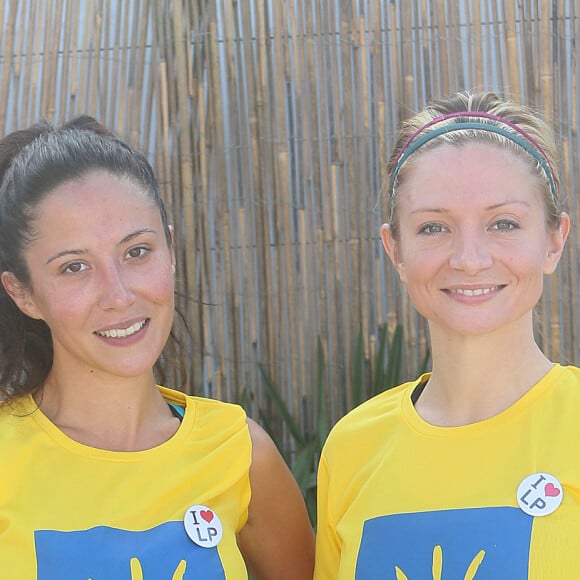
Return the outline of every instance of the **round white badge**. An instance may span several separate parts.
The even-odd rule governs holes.
[[[221,522],[219,518],[215,512],[207,506],[198,504],[200,505],[194,505],[187,509],[184,519],[184,525],[186,533],[193,542],[199,546],[205,548],[212,548],[218,545],[222,537],[223,530]]]
[[[525,513],[531,516],[546,516],[554,512],[561,504],[563,497],[563,488],[559,481],[553,476],[547,473],[540,472],[527,476],[520,484],[517,491],[517,500],[520,507]]]

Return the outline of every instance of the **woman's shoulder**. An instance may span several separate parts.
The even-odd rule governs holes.
[[[236,416],[245,421],[246,415],[245,411],[240,405],[211,398],[193,395],[188,394],[182,391],[161,386],[158,386],[159,390],[164,399],[169,403],[188,409],[194,409],[196,413],[208,413],[221,414],[225,416]]]
[[[404,383],[386,390],[368,399],[350,411],[337,422],[332,431],[336,431],[349,430],[354,428],[358,429],[362,427],[366,424],[371,424],[378,420],[383,422],[389,417],[400,415],[401,406],[402,402],[406,396],[410,396],[411,393],[416,386],[426,379],[427,375],[423,375],[414,381]]]
[[[26,395],[14,400],[0,402],[0,423],[4,425],[10,425],[20,427],[26,422],[22,420],[29,418],[36,411],[37,407],[30,395]]]
[[[344,449],[345,445],[350,445],[354,442],[359,441],[364,431],[365,442],[370,442],[374,437],[381,439],[401,421],[403,401],[410,396],[416,386],[426,379],[428,375],[423,375],[414,381],[404,383],[375,395],[350,411],[340,419],[337,422],[331,430],[325,444],[324,453],[328,454],[331,448]]]
[[[251,450],[250,434],[248,429],[246,412],[240,405],[209,398],[191,395],[176,390],[163,387],[159,387],[161,394],[167,403],[181,408],[183,426],[187,432],[191,432],[197,442],[204,441],[211,445],[219,445],[227,443],[227,447],[234,446],[240,446],[240,453],[249,454]]]
[[[564,365],[554,364],[554,370],[560,380],[568,380],[580,386],[580,367],[572,365]]]
[[[544,376],[535,387],[535,391],[539,392],[540,396],[544,394],[548,394],[557,397],[565,397],[569,399],[576,399],[580,400],[580,368],[573,365],[563,365],[555,363],[549,373]]]

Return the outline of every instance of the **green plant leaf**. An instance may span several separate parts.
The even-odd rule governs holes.
[[[263,366],[259,363],[259,368],[263,378],[265,387],[270,398],[280,415],[284,424],[299,446],[304,446],[305,442],[299,427],[293,418],[291,413],[281,396],[277,387]]]
[[[311,478],[310,477],[313,470],[315,470],[314,460],[317,447],[317,441],[312,438],[300,451],[297,455],[292,468],[292,472],[300,488],[304,495],[306,488],[306,483],[310,482]]]
[[[382,391],[386,382],[386,377],[385,362],[388,343],[388,327],[386,323],[379,327],[377,348],[376,352],[374,370],[375,368],[372,384],[371,393],[372,397]]]
[[[365,366],[364,353],[364,347],[363,343],[362,330],[359,330],[355,349],[351,379],[351,403],[352,409],[364,401],[364,370]]]
[[[401,373],[403,354],[403,329],[402,325],[398,323],[395,328],[388,352],[388,361],[385,375],[385,379],[382,390],[387,390],[400,384],[401,382]]]
[[[249,414],[249,405],[251,398],[251,397],[247,388],[244,388],[241,392],[238,398],[238,404],[243,408],[247,415]]]
[[[315,451],[319,454],[328,434],[329,429],[328,425],[326,385],[325,381],[326,373],[326,367],[323,344],[319,336],[317,344],[317,429],[316,438],[318,447]]]
[[[268,418],[262,409],[258,409],[260,421],[265,430],[269,435],[273,441],[276,446],[278,450],[285,460],[288,464],[288,458],[283,445],[279,438],[274,431],[270,422]]]

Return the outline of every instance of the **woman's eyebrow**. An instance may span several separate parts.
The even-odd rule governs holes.
[[[49,257],[44,264],[48,264],[53,261],[62,257],[67,256],[77,256],[82,255],[88,253],[88,249],[67,249],[61,251],[54,255]],[[156,233],[156,230],[151,228],[143,228],[130,233],[121,240],[117,245],[120,246],[127,243],[136,238],[144,234],[149,233]]]
[[[157,230],[150,228],[143,228],[129,234],[122,239],[117,245],[119,246],[131,241],[132,240],[142,235],[147,233],[151,233],[155,234]]]

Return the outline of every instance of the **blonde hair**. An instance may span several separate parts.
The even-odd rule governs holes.
[[[460,145],[472,142],[484,142],[495,143],[526,161],[541,180],[548,224],[555,228],[560,223],[561,205],[559,198],[559,176],[557,170],[557,149],[553,130],[537,113],[525,106],[502,98],[490,91],[475,93],[465,91],[433,102],[416,114],[402,123],[397,142],[387,165],[387,177],[383,190],[383,202],[394,237],[398,237],[398,200],[397,191],[404,182],[409,169],[416,160],[415,151],[425,152],[445,144]]]

